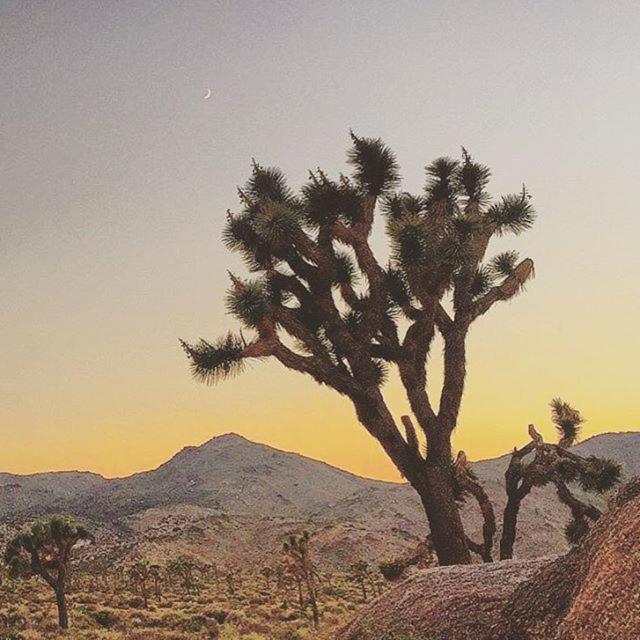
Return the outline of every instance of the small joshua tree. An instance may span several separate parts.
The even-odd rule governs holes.
[[[26,578],[39,575],[54,591],[57,605],[59,626],[63,629],[69,628],[69,621],[66,600],[66,589],[72,551],[75,545],[82,540],[93,540],[91,534],[82,526],[69,517],[55,516],[48,519],[36,522],[26,531],[18,535],[7,544],[4,559],[9,571],[9,575],[14,578]]]
[[[316,581],[317,573],[313,561],[311,550],[309,533],[306,531],[299,535],[293,534],[288,537],[283,546],[284,551],[287,558],[290,562],[290,570],[296,579],[300,591],[300,585],[304,584],[309,602],[312,610],[312,619],[314,628],[317,627],[319,620],[319,613],[317,601],[317,596]],[[300,592],[301,608],[303,605],[302,596]]]
[[[331,179],[318,168],[297,195],[291,191],[281,171],[254,163],[251,178],[239,192],[242,211],[228,214],[224,237],[227,247],[240,253],[255,278],[247,280],[232,275],[226,307],[252,335],[229,334],[215,341],[182,342],[196,379],[210,384],[241,371],[247,361],[272,357],[289,369],[305,374],[350,399],[360,422],[419,495],[427,516],[439,564],[469,563],[471,557],[456,498],[459,487],[454,473],[451,438],[458,422],[466,376],[466,341],[473,324],[500,302],[513,298],[533,275],[533,262],[509,251],[487,258],[491,238],[528,230],[536,217],[527,190],[492,201],[487,191],[491,170],[473,160],[464,149],[461,160],[440,157],[427,166],[424,192],[416,195],[396,190],[401,179],[394,153],[379,139],[361,138],[352,133],[348,160],[353,169],[352,175]],[[414,417],[402,425],[393,417],[382,390],[388,367],[396,367]],[[427,390],[429,354],[437,333],[444,341],[444,376],[438,403]],[[388,265],[380,264],[369,241],[377,211],[383,213],[392,256]]]
[[[148,608],[148,593],[147,584],[149,580],[154,580],[154,591],[156,599],[160,600],[160,583],[161,575],[159,566],[150,564],[148,561],[138,561],[131,566],[129,570],[130,575],[136,589],[139,590],[143,598],[145,608]]]
[[[156,600],[160,601],[162,596],[162,571],[160,565],[155,564],[150,566],[149,572],[153,580],[154,586],[154,595]]]
[[[570,488],[570,483],[576,483],[584,492],[603,493],[611,488],[621,480],[621,465],[610,459],[593,456],[584,457],[568,450],[577,440],[584,419],[578,410],[557,397],[550,403],[552,420],[558,432],[559,440],[557,444],[545,443],[533,425],[529,425],[529,434],[533,440],[522,448],[514,450],[505,475],[507,496],[507,502],[504,512],[502,536],[500,542],[500,559],[512,558],[516,535],[518,514],[522,502],[535,486],[553,485],[560,501],[568,507],[571,513],[571,520],[565,529],[566,538],[574,545],[589,531],[590,524],[601,516],[600,510],[593,505],[580,499]]]
[[[274,572],[272,567],[271,567],[267,565],[261,569],[261,573],[263,576],[265,580],[265,585],[267,590],[271,589],[270,588],[271,578],[272,577]]]
[[[193,592],[197,594],[200,590],[198,582],[194,574],[197,568],[197,564],[193,559],[186,555],[180,555],[169,563],[167,567],[168,573],[179,578],[180,582],[186,593]]]
[[[369,563],[363,559],[351,565],[349,574],[352,580],[360,586],[364,602],[367,602],[367,584],[368,584],[375,588],[375,585]]]
[[[235,594],[235,573],[232,569],[228,569],[225,575],[225,579],[227,586],[227,590],[230,596]]]

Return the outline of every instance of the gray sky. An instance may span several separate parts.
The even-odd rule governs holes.
[[[300,400],[327,405],[356,444],[361,435],[348,406],[271,365],[214,390],[198,387],[190,379],[175,337],[215,336],[230,326],[221,301],[228,266],[240,271],[237,257],[227,255],[219,239],[225,210],[236,205],[235,187],[248,175],[250,159],[281,166],[298,186],[318,164],[334,174],[343,169],[348,130],[385,139],[397,153],[408,190],[421,189],[424,165],[438,155],[459,153],[460,144],[494,170],[493,193],[515,191],[525,180],[541,216],[534,232],[506,243],[536,258],[537,277],[529,292],[477,332],[479,367],[469,379],[480,391],[466,402],[465,420],[487,425],[497,417],[487,406],[524,421],[528,411],[545,415],[550,394],[565,393],[593,412],[592,429],[639,426],[634,402],[640,282],[637,242],[640,225],[633,189],[638,183],[640,6],[632,2],[171,2],[7,1],[0,2],[0,141],[0,322],[2,346],[0,377],[0,469],[32,470],[55,467],[88,467],[114,474],[154,464],[178,447],[230,429],[315,455],[331,457],[297,422]],[[499,452],[513,441],[484,440],[477,434],[466,445],[472,455]],[[373,448],[364,448],[367,459],[351,466],[374,475],[384,461]],[[113,443],[127,437],[136,453],[116,460]],[[545,382],[523,385],[528,375]]]

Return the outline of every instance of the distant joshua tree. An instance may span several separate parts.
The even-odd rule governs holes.
[[[66,585],[73,547],[82,540],[92,541],[93,537],[85,528],[69,517],[56,516],[32,524],[29,530],[19,534],[7,544],[4,559],[12,578],[28,578],[35,575],[41,577],[54,591],[57,605],[59,626],[63,629],[69,628],[69,621],[66,600]]]
[[[224,240],[229,248],[240,253],[256,278],[247,280],[231,275],[232,285],[226,300],[228,309],[252,335],[229,334],[213,342],[182,343],[197,379],[210,384],[240,371],[247,360],[273,357],[286,367],[307,375],[350,399],[361,424],[377,441],[419,495],[426,513],[440,564],[469,563],[471,557],[456,498],[458,489],[452,461],[451,436],[457,424],[466,376],[466,340],[472,325],[497,303],[513,298],[533,275],[532,259],[520,260],[513,250],[485,259],[491,238],[528,230],[536,218],[526,189],[492,202],[486,190],[491,170],[475,161],[463,149],[461,161],[440,157],[426,167],[426,186],[420,195],[398,192],[399,170],[394,154],[380,139],[362,138],[352,133],[348,159],[354,173],[333,180],[318,168],[297,195],[290,190],[281,171],[254,163],[251,178],[239,192],[242,211],[228,214]],[[396,367],[414,417],[401,424],[393,417],[381,391],[390,365]],[[444,378],[437,406],[427,391],[429,353],[437,332],[444,341]],[[377,208],[383,212],[392,255],[387,266],[380,263],[371,248],[370,237]]]
[[[167,570],[168,573],[179,578],[180,582],[186,593],[199,593],[200,589],[198,582],[194,574],[197,569],[197,564],[193,559],[186,555],[181,555],[168,563]]]
[[[362,560],[352,564],[350,568],[350,578],[359,585],[361,589],[364,602],[367,602],[367,583],[375,590],[375,582],[374,582],[369,562]]]
[[[265,579],[265,585],[267,590],[271,589],[270,588],[271,577],[273,576],[274,572],[273,568],[267,565],[268,566],[264,566],[261,570],[261,573]]]
[[[161,574],[159,565],[151,564],[147,561],[137,561],[129,568],[129,573],[136,589],[142,595],[144,603],[144,607],[148,609],[148,590],[147,585],[149,580],[153,580],[154,584],[154,594],[157,600],[161,598],[160,588]]]
[[[290,562],[290,569],[297,581],[299,592],[301,608],[305,607],[301,590],[301,585],[305,586],[308,599],[312,612],[312,619],[314,628],[318,627],[319,617],[316,583],[317,573],[313,561],[310,543],[310,534],[306,531],[299,535],[295,534],[290,535],[283,545],[285,555]]]
[[[230,568],[225,575],[225,580],[227,584],[227,590],[230,596],[235,594],[235,572]]]

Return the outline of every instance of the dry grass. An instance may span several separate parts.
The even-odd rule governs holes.
[[[5,580],[0,589],[0,640],[178,640],[200,638],[227,640],[332,640],[338,628],[344,626],[364,603],[359,585],[353,583],[346,574],[332,573],[330,582],[321,576],[319,593],[320,623],[316,632],[312,628],[309,608],[301,610],[295,584],[277,586],[275,579],[267,586],[263,575],[235,572],[234,593],[230,594],[224,577],[201,579],[199,593],[188,593],[178,584],[163,583],[160,600],[154,597],[152,584],[148,586],[149,598],[147,609],[141,596],[132,584],[117,584],[113,576],[99,578],[82,575],[75,576],[68,595],[71,629],[65,632],[58,629],[56,609],[52,591],[38,579],[27,581]],[[378,579],[378,588],[384,588],[383,580]]]

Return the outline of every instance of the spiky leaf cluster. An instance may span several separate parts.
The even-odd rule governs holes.
[[[457,172],[457,179],[459,191],[466,199],[468,203],[473,202],[480,204],[485,204],[489,200],[486,189],[491,173],[489,168],[473,161],[467,151],[463,147],[463,161],[460,165]]]
[[[353,145],[348,154],[348,161],[354,168],[354,178],[365,194],[373,196],[379,196],[395,186],[400,180],[399,168],[393,152],[383,143],[381,139],[363,138],[357,136],[351,131],[351,137]]]
[[[243,350],[242,339],[229,332],[227,335],[212,343],[202,339],[193,345],[182,341],[182,346],[190,358],[192,374],[197,379],[206,384],[212,384],[221,379],[225,379],[241,372],[244,365],[242,358]]]
[[[489,263],[488,268],[494,278],[498,278],[502,277],[505,278],[512,275],[518,262],[518,252],[511,250],[499,254],[493,257]]]
[[[603,493],[609,490],[621,481],[622,473],[622,468],[620,464],[614,460],[607,458],[601,458],[594,456],[586,457],[586,463],[581,471],[579,479],[579,484],[585,491]]]
[[[589,527],[587,521],[583,518],[578,519],[573,519],[565,526],[564,531],[565,537],[569,543],[574,546],[579,544],[586,536],[589,532]]]
[[[550,402],[552,420],[561,438],[572,443],[578,438],[580,427],[585,421],[579,411],[559,398],[555,398]]]
[[[252,281],[244,281],[236,280],[227,293],[226,300],[226,307],[228,312],[240,320],[246,327],[255,328],[270,315],[270,291],[265,280],[261,279],[257,279]]]
[[[519,234],[531,228],[535,220],[535,211],[530,201],[530,195],[523,186],[521,193],[504,196],[496,203],[489,207],[487,212],[487,216],[496,226],[497,233],[501,234],[510,233]]]

